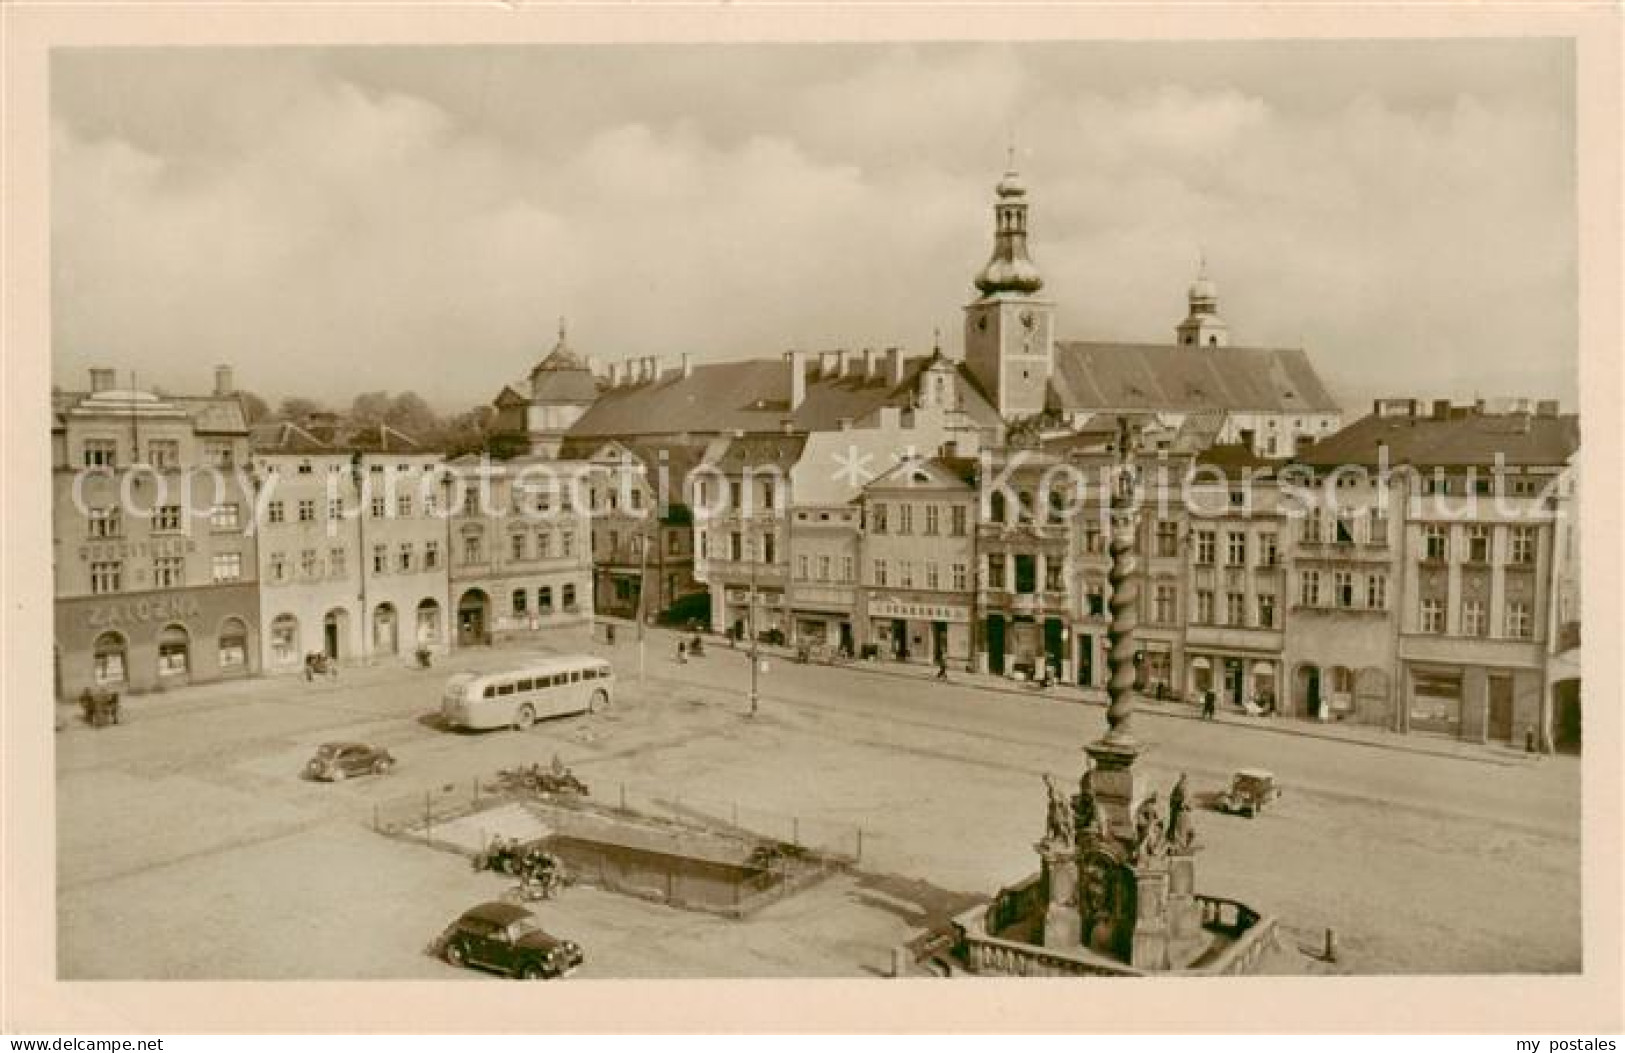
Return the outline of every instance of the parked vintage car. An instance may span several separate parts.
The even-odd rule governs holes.
[[[439,941],[440,952],[448,963],[461,967],[476,967],[523,979],[549,979],[562,977],[582,963],[584,958],[581,948],[571,940],[556,938],[542,929],[531,911],[518,905],[502,902],[487,902],[468,910],[445,930]]]
[[[1282,792],[1271,772],[1261,769],[1243,769],[1235,773],[1230,787],[1218,795],[1214,804],[1220,811],[1254,817],[1267,805],[1279,798]]]
[[[358,743],[330,743],[319,746],[315,754],[305,767],[305,773],[308,778],[326,781],[339,781],[354,776],[386,773],[394,766],[395,760],[387,750]]]

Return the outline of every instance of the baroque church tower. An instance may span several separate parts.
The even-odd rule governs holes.
[[[1229,345],[1228,326],[1218,314],[1218,296],[1215,283],[1208,278],[1204,256],[1200,261],[1197,278],[1189,288],[1188,297],[1189,310],[1186,319],[1176,327],[1176,337],[1178,345],[1196,347],[1225,347]]]
[[[1028,254],[1026,189],[1015,169],[1013,163],[996,187],[995,242],[992,256],[974,281],[981,295],[965,307],[965,361],[968,369],[1005,419],[1030,415],[1043,411],[1054,360],[1053,302],[1037,297],[1044,281]]]

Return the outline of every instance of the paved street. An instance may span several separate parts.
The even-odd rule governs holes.
[[[542,911],[546,923],[588,948],[583,976],[878,975],[895,943],[1036,870],[1032,845],[1043,828],[1042,771],[1076,779],[1082,746],[1105,728],[1101,707],[857,667],[802,666],[772,658],[757,718],[745,716],[748,661],[723,645],[681,667],[671,659],[675,639],[652,633],[642,687],[629,631],[613,649],[576,630],[550,639],[547,647],[611,653],[622,681],[620,701],[606,713],[550,722],[526,733],[450,734],[432,718],[448,671],[502,664],[509,651],[465,652],[424,673],[395,665],[345,670],[336,684],[283,679],[237,682],[130,700],[128,724],[95,731],[72,720],[58,736],[60,972],[64,978],[468,978],[426,955],[422,947],[460,910],[503,889],[504,879],[471,873],[464,859],[372,832],[373,807],[395,808],[423,791],[458,793],[506,765],[564,758],[601,798],[679,797],[696,812],[797,818],[810,837],[862,830],[861,866],[743,921],[729,921],[576,887]],[[1184,771],[1197,792],[1218,790],[1236,767],[1268,766],[1287,788],[1277,810],[1253,821],[1200,812],[1199,886],[1280,915],[1290,937],[1310,946],[1329,925],[1340,934],[1339,972],[1567,971],[1580,967],[1579,763],[1570,757],[1535,760],[1478,748],[1427,752],[1427,741],[1380,746],[1146,712],[1138,729],[1154,747],[1142,762],[1164,790]],[[315,744],[350,737],[388,747],[401,762],[391,775],[322,786],[297,777]]]

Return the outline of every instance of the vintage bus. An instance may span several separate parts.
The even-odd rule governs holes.
[[[525,729],[540,719],[589,712],[610,704],[613,694],[613,671],[609,661],[593,656],[538,657],[498,672],[456,674],[447,681],[442,701],[442,716],[450,726],[477,729],[508,727]]]

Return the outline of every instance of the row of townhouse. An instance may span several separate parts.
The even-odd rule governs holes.
[[[53,399],[53,541],[56,694],[68,698],[94,686],[137,691],[301,668],[307,655],[318,652],[342,660],[377,660],[482,643],[592,617],[591,534],[584,464],[535,456],[502,462],[450,462],[386,428],[337,430],[330,422],[249,427],[224,366],[211,396],[168,396],[119,386],[111,370],[93,369],[90,392],[58,392]]]
[[[1245,443],[1200,447],[1151,422],[1141,473],[1138,555],[1144,595],[1137,637],[1144,690],[1168,698],[1216,698],[1311,720],[1335,720],[1514,744],[1577,741],[1579,699],[1572,674],[1554,680],[1556,654],[1577,670],[1578,560],[1572,517],[1578,425],[1550,404],[1456,407],[1384,399],[1372,414],[1288,462],[1261,458]],[[697,576],[712,587],[712,623],[724,632],[1030,678],[1048,669],[1068,682],[1103,688],[1106,678],[1108,492],[1116,457],[1114,428],[1106,426],[979,451],[923,411],[878,414],[863,426],[809,435],[743,435],[717,442],[692,481]]]

